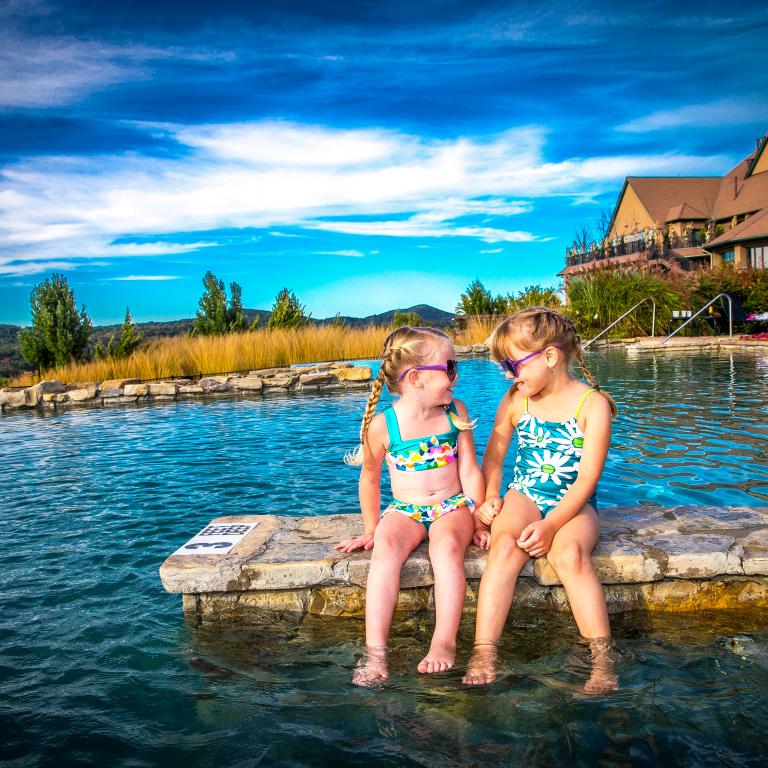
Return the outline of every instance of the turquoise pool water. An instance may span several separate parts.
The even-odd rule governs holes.
[[[768,744],[763,721],[768,705],[768,612],[661,617],[627,616],[615,620],[621,690],[610,696],[587,698],[578,692],[589,672],[569,617],[515,612],[503,640],[504,678],[489,689],[464,691],[458,673],[427,681],[411,673],[428,638],[428,616],[399,623],[393,642],[397,651],[391,685],[379,692],[353,690],[347,683],[362,637],[361,621],[286,618],[267,627],[195,629],[184,624],[178,596],[163,592],[156,569],[168,554],[215,515],[246,513],[307,514],[356,510],[356,473],[340,463],[341,453],[355,441],[364,394],[169,403],[104,410],[73,410],[59,414],[17,413],[0,417],[0,486],[3,490],[0,605],[0,766],[73,765],[507,765],[763,765]],[[598,379],[616,395],[621,411],[601,491],[601,504],[768,504],[768,469],[766,465],[768,359],[750,354],[628,356],[593,352],[588,361]],[[476,434],[482,447],[505,382],[488,361],[462,361],[459,394],[481,420]],[[464,622],[458,663],[466,660],[471,644],[471,622]]]

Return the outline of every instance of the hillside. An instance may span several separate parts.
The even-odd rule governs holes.
[[[449,327],[454,319],[452,314],[424,304],[411,307],[398,309],[363,317],[340,316],[340,321],[349,326],[386,325],[391,323],[396,312],[417,313],[426,325]],[[17,337],[20,326],[0,323],[0,377],[12,377],[31,368],[23,359],[20,353]],[[135,324],[137,330],[143,333],[145,339],[175,336],[189,332],[193,325],[193,319],[186,318],[172,321],[153,321]],[[103,326],[95,326],[93,330],[92,341],[106,343],[111,334],[119,330],[121,324]],[[260,319],[259,326],[264,328],[272,312],[266,310],[246,309],[245,313],[250,324],[257,315]],[[337,319],[332,317],[320,319],[312,318],[313,322],[324,325],[333,322]]]

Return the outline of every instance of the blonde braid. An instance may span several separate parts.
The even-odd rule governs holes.
[[[375,413],[380,396],[385,383],[385,364],[388,363],[391,357],[391,351],[386,351],[380,369],[373,383],[361,424],[359,438],[360,442],[356,448],[345,452],[344,457],[344,463],[351,466],[362,466],[364,455],[364,446],[368,430]]]
[[[585,364],[582,357],[580,345],[578,345],[576,349],[575,356],[580,366],[584,376],[592,388],[606,398],[610,405],[612,416],[617,416],[618,410],[614,399],[597,384]]]

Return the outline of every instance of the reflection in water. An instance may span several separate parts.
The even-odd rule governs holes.
[[[429,636],[430,616],[400,621],[393,639],[392,678],[381,689],[361,690],[347,683],[363,628],[361,622],[317,617],[275,619],[268,627],[195,629],[191,637],[191,656],[215,668],[201,676],[204,686],[221,686],[223,668],[228,670],[224,711],[241,706],[258,721],[263,708],[270,716],[268,731],[259,730],[259,746],[268,765],[292,760],[299,764],[316,764],[306,751],[310,748],[345,764],[387,765],[393,757],[415,765],[557,765],[658,765],[716,765],[720,759],[756,765],[768,744],[759,713],[768,704],[766,611],[718,612],[693,615],[629,614],[616,619],[618,691],[603,695],[587,695],[583,688],[592,671],[589,647],[579,640],[567,615],[516,610],[500,645],[501,675],[497,683],[480,689],[461,684],[462,666],[471,651],[471,621],[465,621],[456,671],[435,677],[420,676],[414,671]],[[737,717],[742,729],[735,733],[728,723]],[[206,701],[208,717],[220,707]]]

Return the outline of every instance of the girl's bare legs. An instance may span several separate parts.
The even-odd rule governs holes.
[[[358,685],[368,686],[388,678],[388,672],[386,649],[392,618],[399,592],[401,568],[410,554],[427,536],[423,525],[393,510],[384,515],[376,529],[366,588],[365,616],[367,657],[364,666],[355,670],[351,681]]]
[[[487,564],[480,583],[476,620],[475,647],[463,680],[467,684],[481,685],[492,682],[496,676],[496,645],[501,635],[512,604],[517,577],[529,558],[528,553],[518,547],[516,542],[524,528],[530,523],[542,519],[539,510],[531,500],[516,490],[510,490],[505,496],[502,509],[492,522],[491,531],[491,544]]]
[[[547,559],[558,575],[566,591],[574,618],[581,635],[589,641],[593,660],[593,672],[584,689],[593,692],[602,692],[616,688],[616,679],[613,672],[614,654],[610,641],[611,632],[604,592],[591,560],[591,553],[599,538],[599,523],[596,513],[590,505],[586,505],[579,513],[561,527],[555,535]]]
[[[419,673],[443,672],[453,667],[456,651],[456,640],[466,593],[466,580],[464,568],[465,553],[474,533],[474,522],[470,512],[465,506],[441,517],[430,526],[429,537],[429,553],[434,576],[434,591],[436,614],[436,623],[429,650],[418,666]]]

